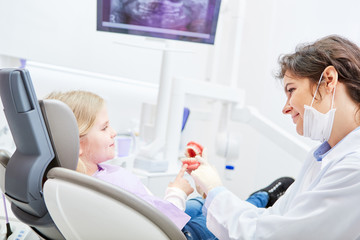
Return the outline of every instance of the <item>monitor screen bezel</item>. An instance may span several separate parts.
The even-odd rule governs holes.
[[[97,0],[97,31],[117,33],[131,35],[147,37],[164,39],[189,42],[211,44],[215,44],[215,37],[219,18],[219,14],[220,10],[221,0],[207,0],[214,5],[212,20],[208,27],[210,28],[208,33],[201,33],[195,32],[174,30],[172,29],[157,28],[145,26],[127,24],[119,23],[113,23],[104,21],[104,11],[109,11],[109,9],[104,9],[104,2],[107,1],[109,6],[111,0]],[[134,30],[136,31],[129,32],[129,30]],[[151,34],[156,34],[155,36]]]

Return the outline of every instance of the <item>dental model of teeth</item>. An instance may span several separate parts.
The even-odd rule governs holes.
[[[203,149],[203,147],[199,144],[195,142],[192,141],[188,143],[186,147],[185,152],[186,159],[184,159],[182,160],[183,164],[187,164],[188,165],[187,170],[191,170],[189,171],[195,170],[199,167],[200,163],[196,158],[196,156],[198,156],[202,157]]]

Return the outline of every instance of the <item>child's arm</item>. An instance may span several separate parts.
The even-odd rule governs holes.
[[[185,203],[187,196],[191,194],[194,190],[188,181],[184,178],[184,174],[187,168],[187,164],[184,164],[173,182],[170,182],[166,191],[166,194],[164,199],[172,203],[180,209],[185,211]]]

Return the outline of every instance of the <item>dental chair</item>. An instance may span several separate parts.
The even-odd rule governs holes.
[[[134,195],[113,185],[75,171],[77,165],[79,146],[79,136],[76,120],[70,108],[62,102],[54,100],[48,100],[38,101],[28,71],[23,69],[0,69],[0,94],[8,124],[16,146],[14,154],[9,159],[2,153],[0,168],[0,186],[11,204],[11,208],[15,216],[21,221],[28,225],[43,239],[169,239],[186,239],[182,232],[178,229],[174,223],[151,205]]]

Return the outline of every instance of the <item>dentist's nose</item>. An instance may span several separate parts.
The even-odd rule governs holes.
[[[291,110],[292,110],[292,106],[289,104],[289,100],[288,100],[283,108],[282,113],[285,114],[290,114]]]

